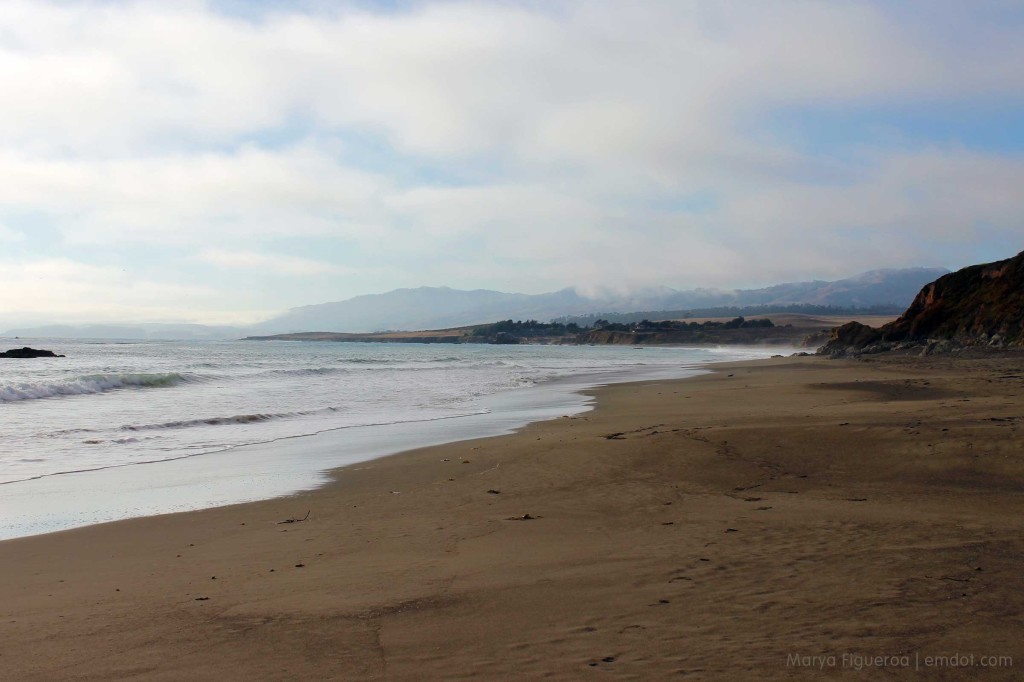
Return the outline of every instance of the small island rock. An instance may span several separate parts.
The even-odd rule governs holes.
[[[59,355],[49,350],[35,349],[28,347],[24,347],[19,349],[12,349],[5,352],[0,352],[0,358],[10,358],[19,359],[45,357],[66,357],[63,355]]]

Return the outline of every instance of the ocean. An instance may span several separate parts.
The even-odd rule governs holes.
[[[717,349],[517,345],[381,344],[320,342],[99,342],[31,339],[7,342],[9,348],[27,343],[63,354],[67,357],[0,361],[0,540],[118,519],[230,504],[298,492],[324,484],[329,469],[420,446],[510,432],[532,421],[588,410],[589,400],[579,391],[603,383],[693,375],[707,362],[763,357],[779,350],[739,348]]]

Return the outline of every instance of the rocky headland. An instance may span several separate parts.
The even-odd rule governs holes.
[[[983,349],[1024,349],[1024,251],[1015,257],[992,263],[971,266],[944,276],[925,286],[904,313],[894,321],[877,328],[854,322],[835,328],[829,340],[819,349],[818,354],[836,357],[895,351],[919,351],[923,354]]]

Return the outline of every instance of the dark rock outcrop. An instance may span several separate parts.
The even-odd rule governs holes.
[[[490,343],[501,345],[520,344],[520,339],[512,334],[507,332],[498,332]]]
[[[833,329],[831,336],[820,351],[825,354],[831,354],[839,350],[854,351],[861,351],[865,348],[878,342],[881,338],[882,334],[880,330],[874,328],[855,321],[852,321]]]
[[[1013,258],[989,264],[972,266],[947,275],[924,287],[904,314],[898,319],[882,328],[887,338],[894,341],[931,339],[948,340],[966,345],[1024,345],[1024,251]]]
[[[877,329],[853,322],[833,330],[832,337],[818,352],[825,355],[837,356],[921,347],[924,353],[947,352],[966,347],[1024,347],[1024,251],[1015,257],[994,263],[971,266],[942,277],[924,287],[906,311],[897,319]]]
[[[8,358],[19,359],[45,357],[65,357],[64,355],[60,355],[48,350],[35,349],[28,347],[24,347],[19,349],[12,349],[5,352],[0,352],[0,358]]]

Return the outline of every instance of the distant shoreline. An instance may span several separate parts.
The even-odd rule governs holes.
[[[434,330],[373,332],[369,333],[318,332],[311,331],[249,336],[241,339],[247,341],[289,341],[308,342],[493,344],[614,345],[648,346],[663,345],[708,347],[723,346],[784,346],[814,349],[824,343],[832,329],[854,320],[870,324],[880,324],[896,316],[857,315],[816,316],[786,313],[758,316],[771,321],[775,326],[746,328],[707,328],[687,330],[654,330],[632,331],[593,329],[582,329],[580,333],[549,336],[526,335],[521,337],[509,336],[480,335],[480,331],[492,325],[474,325]],[[692,323],[726,323],[730,318],[695,318]]]

